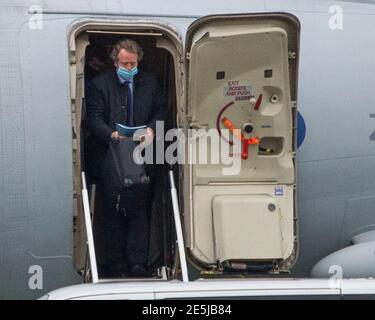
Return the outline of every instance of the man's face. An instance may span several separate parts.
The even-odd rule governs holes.
[[[116,66],[120,66],[127,69],[129,71],[134,68],[138,66],[138,54],[129,52],[127,50],[123,49],[121,49],[118,55],[118,60],[116,64]]]

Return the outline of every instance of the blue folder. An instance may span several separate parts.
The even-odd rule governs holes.
[[[117,123],[116,126],[116,128],[119,134],[124,136],[131,137],[132,137],[135,132],[140,129],[146,129],[147,127],[146,125],[140,126],[131,127],[121,124]]]

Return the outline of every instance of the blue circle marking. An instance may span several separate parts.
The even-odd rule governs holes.
[[[299,111],[297,113],[297,148],[299,148],[302,144],[304,141],[306,134],[306,126],[305,121],[303,117]]]

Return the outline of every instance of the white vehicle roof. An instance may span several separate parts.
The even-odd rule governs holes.
[[[327,279],[313,279],[309,280],[295,279],[257,279],[249,280],[239,279],[235,280],[231,279],[209,280],[205,279],[201,279],[191,282],[185,283],[177,280],[173,281],[164,281],[146,280],[141,282],[132,280],[103,280],[95,284],[85,284],[66,287],[51,292],[41,298],[51,300],[80,299],[98,299],[109,300],[136,299],[149,300],[174,298],[172,299],[221,297],[230,298],[250,297],[263,296],[277,296],[336,295],[340,296],[341,292],[340,282],[333,283]],[[375,289],[375,281],[373,285]]]

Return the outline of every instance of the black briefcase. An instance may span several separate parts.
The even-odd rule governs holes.
[[[137,143],[129,139],[122,140],[118,143],[114,142],[110,142],[102,167],[102,179],[110,206],[115,208],[126,215],[139,212],[141,210],[145,210],[149,184],[150,180],[146,172],[144,164],[139,164],[135,162],[133,156]]]

